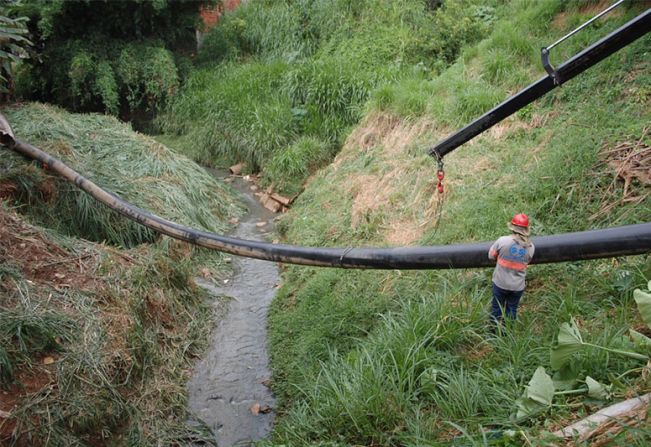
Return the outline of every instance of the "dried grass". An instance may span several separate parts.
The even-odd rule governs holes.
[[[369,116],[349,137],[342,151],[335,161],[333,168],[340,169],[352,162],[362,153],[372,153],[374,157],[381,159],[384,170],[380,173],[361,175],[355,172],[347,176],[344,182],[353,198],[351,210],[351,225],[353,229],[366,222],[370,221],[374,215],[385,213],[389,216],[404,216],[396,220],[392,217],[380,227],[381,237],[392,245],[405,245],[418,241],[430,226],[436,205],[434,172],[430,163],[421,163],[420,168],[414,169],[414,157],[424,157],[424,150],[415,155],[410,150],[419,146],[419,142],[426,138],[431,139],[433,134],[442,134],[431,120],[424,118],[411,123],[386,113],[376,113]]]
[[[604,146],[601,156],[601,161],[596,172],[602,172],[606,166],[606,171],[612,173],[613,177],[611,184],[605,191],[602,197],[603,204],[599,211],[590,216],[590,220],[594,220],[605,215],[618,205],[625,203],[631,203],[635,204],[642,203],[651,193],[649,186],[651,185],[651,146],[648,139],[651,128],[647,127],[642,130],[642,134],[639,139],[619,142],[612,147]],[[616,197],[616,192],[620,181],[624,181],[621,196]]]

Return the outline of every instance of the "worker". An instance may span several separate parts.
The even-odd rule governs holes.
[[[501,237],[490,247],[488,255],[489,259],[496,260],[496,266],[492,278],[492,286],[493,294],[491,314],[491,322],[495,328],[502,322],[504,313],[508,319],[515,320],[519,303],[525,289],[525,283],[526,269],[534,254],[535,247],[530,240],[529,219],[526,214],[516,214],[507,225],[511,231],[511,235]]]

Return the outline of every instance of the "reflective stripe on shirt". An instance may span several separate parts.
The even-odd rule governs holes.
[[[509,269],[522,271],[527,269],[527,264],[507,260],[500,257],[498,257],[497,262],[499,265]]]

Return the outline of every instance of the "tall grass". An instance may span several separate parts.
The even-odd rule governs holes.
[[[515,212],[527,212],[532,218],[534,234],[540,235],[650,221],[648,187],[639,182],[631,186],[642,201],[635,206],[621,200],[624,185],[603,162],[602,151],[622,141],[640,140],[650,117],[639,92],[648,81],[648,37],[638,41],[499,126],[446,158],[447,194],[439,227],[432,219],[435,163],[423,154],[425,146],[483,112],[544,73],[535,61],[535,49],[567,31],[585,16],[579,6],[557,2],[512,1],[504,5],[507,15],[498,7],[492,33],[476,45],[460,49],[460,58],[435,78],[416,72],[375,88],[365,108],[367,119],[354,131],[335,165],[317,173],[277,228],[291,244],[355,246],[385,243],[392,230],[424,228],[411,243],[440,244],[494,239],[506,232],[505,224]],[[333,273],[289,268],[285,273],[285,283],[271,309],[271,348],[275,387],[286,415],[279,419],[273,442],[299,445],[314,443],[381,445],[522,445],[526,441],[507,434],[510,429],[534,440],[551,425],[576,418],[577,398],[565,397],[549,412],[524,423],[514,422],[515,402],[539,365],[549,368],[549,349],[561,323],[577,317],[588,339],[606,346],[625,347],[624,333],[637,319],[631,298],[632,288],[643,286],[651,276],[649,260],[644,257],[531,267],[518,321],[494,335],[488,329],[490,271],[438,272]],[[638,364],[590,350],[576,357],[576,368],[605,382]],[[568,43],[557,55],[561,61],[639,12],[639,6],[587,30],[584,38]],[[637,375],[625,376],[623,393],[648,393],[648,383]],[[339,313],[355,300],[355,319]],[[355,321],[363,322],[364,331],[344,331]],[[364,205],[363,223],[354,224],[353,216]],[[635,443],[643,443],[646,435],[643,427]],[[404,144],[399,139],[405,135],[414,139]],[[597,213],[613,201],[608,213]],[[562,11],[565,22],[554,19]]]
[[[6,109],[5,113],[17,136],[61,158],[79,172],[106,189],[139,206],[176,222],[218,232],[225,231],[228,216],[238,211],[235,199],[227,187],[218,183],[194,163],[145,136],[135,133],[126,125],[119,123],[115,118],[98,115],[73,115],[51,106],[35,104],[27,104]],[[154,240],[156,236],[154,232],[113,212],[70,184],[66,183],[9,153],[0,162],[4,169],[1,178],[12,182],[18,186],[18,200],[30,205],[29,212],[42,223],[68,233],[94,240],[129,246]]]
[[[341,146],[349,128],[361,119],[365,104],[375,89],[414,74],[426,75],[447,64],[457,55],[461,42],[474,41],[487,29],[496,14],[493,6],[478,6],[478,2],[452,0],[436,11],[423,0],[381,1],[321,0],[315,1],[301,0],[296,2],[251,1],[230,14],[207,36],[206,45],[198,57],[199,66],[204,67],[190,77],[186,86],[157,123],[165,134],[178,136],[173,143],[201,163],[222,165],[244,161],[252,172],[263,171],[265,180],[288,193],[296,192],[298,187],[320,164],[298,157],[288,160],[304,137],[321,140],[313,149],[320,151],[311,159],[330,160]],[[281,158],[289,162],[286,170],[277,162]],[[295,167],[307,162],[301,169]]]
[[[191,250],[160,243],[145,249],[122,251],[58,235],[57,239],[66,240],[67,249],[46,237],[45,231],[22,224],[12,227],[18,236],[23,236],[28,250],[35,244],[43,244],[58,254],[65,253],[64,261],[81,253],[88,254],[93,261],[83,263],[86,269],[82,274],[65,268],[66,281],[85,280],[94,285],[93,290],[79,290],[75,287],[52,289],[49,277],[17,278],[4,284],[0,321],[0,384],[17,402],[2,422],[15,425],[15,430],[7,431],[0,423],[0,443],[39,443],[45,440],[54,445],[79,445],[121,443],[137,445],[168,445],[195,442],[212,443],[209,431],[188,425],[184,386],[194,358],[200,353],[209,335],[212,306],[192,282],[198,266]],[[46,258],[50,265],[61,267],[67,264]],[[20,222],[17,216],[8,221]]]

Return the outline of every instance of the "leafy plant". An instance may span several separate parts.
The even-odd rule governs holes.
[[[608,400],[612,398],[613,392],[613,387],[624,388],[619,379],[625,375],[636,370],[628,371],[619,377],[615,377],[609,374],[611,385],[606,385],[587,375],[585,379],[586,388],[571,389],[577,383],[578,371],[569,363],[574,354],[580,352],[586,347],[596,348],[635,359],[647,361],[651,357],[635,352],[609,348],[585,342],[582,337],[576,322],[573,317],[569,323],[563,323],[560,328],[555,346],[551,349],[550,362],[553,369],[557,370],[553,378],[547,375],[543,367],[538,367],[523,394],[516,402],[517,412],[515,418],[519,420],[535,416],[551,407],[554,394],[572,394],[586,393],[590,398],[598,400]],[[651,294],[636,288],[634,292],[634,297],[643,319],[651,329]],[[640,333],[631,329],[630,334],[636,346],[647,353],[651,351],[651,339]],[[651,290],[651,281],[648,288]],[[561,390],[555,393],[556,388]]]
[[[520,419],[533,416],[547,410],[551,407],[555,389],[554,383],[552,379],[546,372],[544,367],[540,366],[536,370],[533,376],[526,387],[524,393],[516,402],[518,410],[516,415],[516,419]]]
[[[638,360],[649,360],[648,356],[640,353],[610,348],[586,342],[582,338],[579,330],[574,319],[571,319],[570,323],[563,323],[560,328],[555,346],[551,348],[550,357],[550,361],[552,368],[559,369],[566,365],[575,353],[582,351],[586,347],[590,347],[625,356]]]
[[[589,376],[586,376],[585,382],[588,388],[588,396],[594,399],[601,400],[609,400],[612,395],[611,393],[612,385],[605,385],[597,381]]]
[[[28,54],[27,50],[32,44],[27,37],[28,33],[27,25],[28,17],[13,18],[5,16],[3,11],[0,10],[0,42],[0,93],[8,93],[12,88],[14,72],[14,65],[27,58]]]

